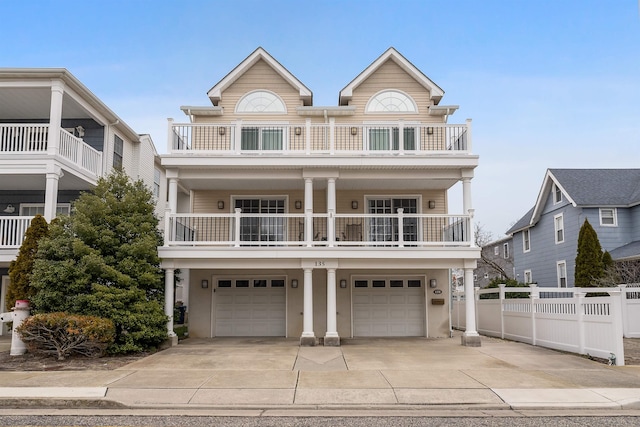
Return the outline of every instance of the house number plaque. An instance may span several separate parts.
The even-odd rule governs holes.
[[[435,294],[442,294],[442,290],[438,289],[437,289],[432,292]]]

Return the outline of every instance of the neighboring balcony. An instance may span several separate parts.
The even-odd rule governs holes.
[[[398,247],[437,247],[450,246],[471,247],[473,240],[471,233],[471,217],[463,215],[404,214],[401,208],[397,214],[310,214],[244,214],[238,209],[235,213],[225,214],[167,214],[165,218],[165,246],[181,247],[194,246],[204,247],[208,246],[247,247],[265,246],[314,247],[377,247],[381,248]]]
[[[471,154],[471,120],[464,124],[444,124],[440,123],[414,124],[402,121],[371,124],[337,124],[332,120],[328,123],[319,124],[308,121],[297,124],[267,123],[254,124],[240,121],[224,124],[179,124],[169,120],[169,151],[173,154],[200,152],[204,154],[227,155],[281,154],[302,155],[367,155],[394,154],[398,155]]]
[[[0,158],[8,156],[33,156],[38,154],[59,156],[81,170],[98,177],[102,175],[102,153],[96,150],[64,129],[60,129],[59,146],[52,153],[48,144],[49,136],[49,124],[0,124]]]

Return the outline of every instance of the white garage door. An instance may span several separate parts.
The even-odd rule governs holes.
[[[377,279],[363,280],[354,280],[353,297],[353,309],[354,337],[389,337],[412,336],[425,336],[425,310],[423,281],[419,279]]]
[[[220,337],[265,336],[286,336],[286,331],[285,321],[286,301],[284,279],[236,279],[228,280],[217,280],[214,298],[214,324],[215,335]]]

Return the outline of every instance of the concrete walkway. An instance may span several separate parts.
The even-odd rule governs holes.
[[[176,346],[112,371],[0,372],[0,407],[83,405],[87,407],[187,409],[286,409],[369,408],[384,409],[467,408],[486,410],[507,409],[597,409],[640,410],[640,366],[612,367],[577,356],[517,343],[482,337],[482,348],[461,347],[459,336],[449,339],[344,339],[342,347],[300,347],[297,340],[278,339],[189,339]]]

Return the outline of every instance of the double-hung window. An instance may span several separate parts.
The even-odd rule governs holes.
[[[555,241],[556,244],[563,243],[564,241],[564,229],[563,216],[564,215],[560,214],[555,216],[554,217]]]
[[[503,257],[504,259],[508,259],[509,257],[509,245],[508,243],[504,243],[503,246]]]
[[[379,127],[369,127],[368,132],[368,149],[371,151],[376,151],[378,150],[387,151],[391,150],[396,151],[400,150],[400,128],[396,127]],[[416,129],[413,127],[404,127],[402,132],[403,140],[402,148],[409,151],[416,150]]]
[[[284,130],[282,127],[243,127],[241,131],[241,150],[245,151],[264,151],[283,150]]]
[[[561,202],[562,200],[562,192],[560,188],[557,184],[553,184],[553,192],[554,204],[557,204]]]
[[[156,200],[158,200],[160,196],[160,191],[161,171],[155,167],[154,172],[154,178],[153,195]]]
[[[119,136],[115,135],[114,138],[114,143],[113,164],[114,169],[122,169],[123,165],[123,140]]]
[[[617,212],[616,208],[600,208],[599,212],[600,214],[600,226],[617,226]]]
[[[529,252],[531,247],[530,244],[530,231],[531,230],[527,229],[523,231],[523,252]]]
[[[557,264],[557,273],[558,287],[561,288],[566,288],[567,286],[567,279],[566,262],[564,261],[558,261]]]

